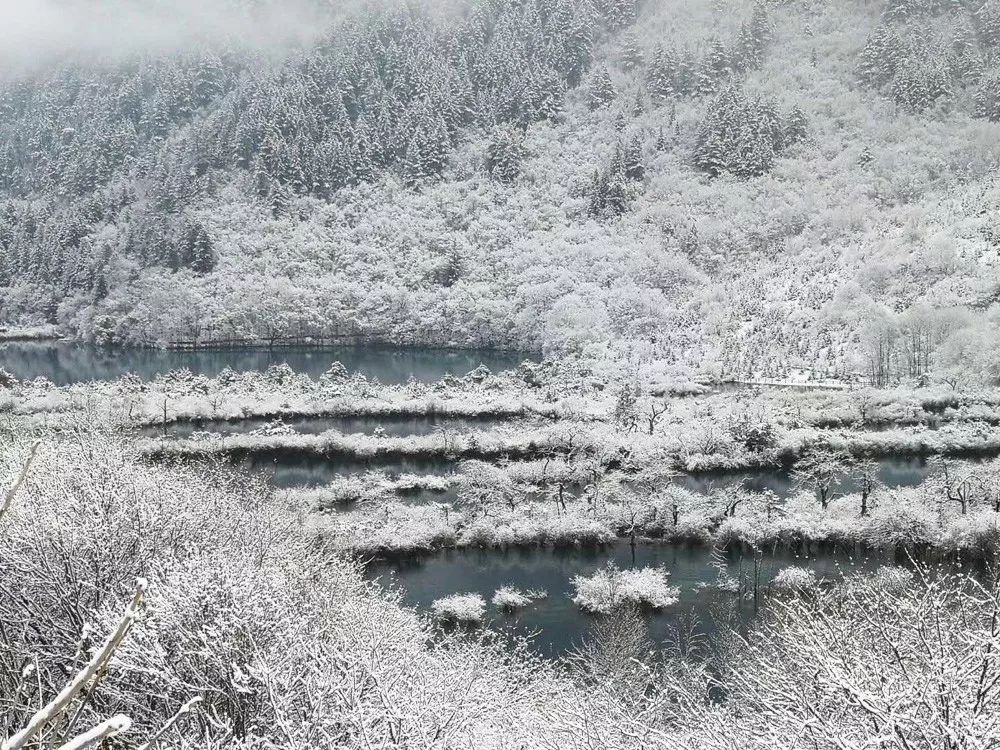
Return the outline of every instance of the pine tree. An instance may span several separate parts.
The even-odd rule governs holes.
[[[975,20],[977,35],[980,42],[984,47],[995,52],[1000,51],[1000,0],[987,0],[975,14]]]
[[[983,117],[995,122],[1000,122],[1000,72],[994,71],[983,78],[974,96],[974,112],[977,117]]]
[[[715,80],[722,80],[729,76],[732,72],[732,63],[730,55],[725,46],[717,37],[710,43],[705,66]]]
[[[224,92],[224,70],[220,59],[213,53],[208,52],[199,59],[194,72],[193,81],[192,102],[195,107],[204,107]]]
[[[634,135],[624,140],[619,142],[613,162],[614,168],[622,174],[626,180],[635,181],[642,181],[645,176],[645,169],[642,156],[642,140],[639,135]]]
[[[491,178],[502,183],[511,183],[515,181],[521,172],[522,163],[527,155],[523,142],[523,135],[515,128],[505,126],[496,128],[491,136],[487,150],[486,169]]]
[[[658,46],[651,59],[646,72],[646,81],[649,92],[652,97],[662,100],[679,94],[676,85],[677,69],[678,65],[676,53],[671,49]]]
[[[203,275],[211,272],[215,266],[214,252],[211,240],[204,228],[199,224],[192,224],[188,230],[184,243],[184,252],[183,265],[189,268],[197,274]]]
[[[948,72],[939,65],[932,62],[921,65],[907,65],[900,68],[892,82],[892,96],[896,102],[916,111],[920,111],[930,106],[939,99],[950,96],[952,92],[952,83]]]
[[[586,93],[588,106],[593,111],[604,107],[616,98],[617,92],[609,72],[604,65],[593,72],[589,80]]]
[[[592,178],[589,193],[590,197],[589,212],[594,217],[620,216],[627,210],[629,201],[629,192],[624,175],[617,171],[610,169],[595,172]]]
[[[695,166],[714,177],[727,172],[744,179],[762,175],[771,169],[776,154],[775,143],[781,139],[776,132],[776,119],[772,105],[759,99],[751,100],[736,86],[730,85],[713,100],[697,135],[694,157]]]
[[[783,130],[783,146],[786,147],[793,145],[805,139],[808,133],[808,121],[805,114],[798,106],[794,106],[785,119]]]
[[[628,71],[634,70],[642,66],[644,62],[644,53],[634,33],[629,32],[623,35],[622,40],[622,50],[621,55],[622,67]]]
[[[414,135],[409,142],[400,165],[400,173],[405,185],[414,186],[430,176],[426,169],[426,163],[421,148],[420,139]]]
[[[859,78],[866,84],[873,87],[880,86],[892,80],[899,64],[905,53],[905,45],[895,29],[883,23],[876,27],[869,37],[859,57],[858,72]]]

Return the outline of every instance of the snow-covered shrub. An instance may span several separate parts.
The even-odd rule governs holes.
[[[478,623],[483,620],[487,604],[481,594],[475,593],[467,593],[465,594],[454,594],[434,600],[431,605],[431,611],[438,620],[465,623]]]
[[[814,571],[807,568],[796,566],[789,566],[779,571],[775,576],[771,584],[774,589],[781,591],[806,591],[814,589],[818,584],[816,576]]]
[[[914,581],[914,571],[898,566],[883,566],[870,575],[873,584],[885,591],[895,593],[901,592]]]
[[[502,610],[511,611],[524,608],[528,606],[537,600],[545,598],[548,594],[544,591],[536,591],[534,590],[524,591],[508,586],[504,586],[496,590],[491,601],[494,607]]]
[[[668,584],[669,572],[663,567],[650,567],[633,570],[621,570],[610,563],[607,567],[598,570],[591,576],[576,575],[572,580],[576,593],[572,600],[584,610],[595,613],[608,613],[623,604],[628,603],[651,609],[660,609],[675,604],[679,597],[679,589]]]

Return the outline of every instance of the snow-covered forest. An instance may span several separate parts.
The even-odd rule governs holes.
[[[1000,750],[1000,0],[29,0],[0,4],[0,750],[306,749],[403,750]]]
[[[876,383],[994,372],[998,270],[995,184],[1000,90],[994,64],[1000,37],[1000,4],[973,0],[638,2],[634,0],[498,0],[430,6],[392,2],[338,16],[307,39],[262,49],[216,35],[191,41],[182,51],[80,61],[70,56],[5,80],[0,91],[0,314],[13,324],[56,323],[64,333],[92,341],[140,343],[345,334],[406,344],[475,345],[597,355],[637,350],[723,375],[781,374],[808,367],[823,375],[858,373]]]

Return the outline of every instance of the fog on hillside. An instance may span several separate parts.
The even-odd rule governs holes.
[[[189,45],[217,42],[263,50],[306,41],[314,37],[348,6],[362,6],[364,2],[330,2],[309,0],[107,0],[20,0],[0,3],[0,67],[13,70],[34,69],[62,59],[118,59],[139,53],[160,54],[182,50]]]

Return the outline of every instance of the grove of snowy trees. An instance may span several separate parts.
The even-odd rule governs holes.
[[[385,6],[338,21],[316,39],[265,53],[218,43],[111,61],[66,60],[58,66],[6,77],[0,90],[0,320],[23,325],[54,323],[65,333],[95,342],[155,345],[175,341],[339,335],[411,345],[488,346],[606,357],[661,358],[713,377],[784,376],[792,369],[880,383],[993,379],[1000,259],[997,183],[997,2],[759,3],[743,0],[704,3],[565,0],[468,0],[442,11]]]

